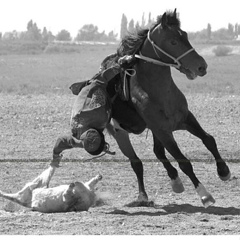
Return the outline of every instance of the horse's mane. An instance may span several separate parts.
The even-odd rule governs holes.
[[[132,55],[138,52],[139,51],[147,36],[148,32],[149,31],[153,30],[156,26],[163,23],[163,16],[165,15],[158,16],[158,17],[156,22],[152,24],[150,28],[144,28],[146,29],[140,28],[138,29],[134,32],[130,33],[130,32],[121,40],[120,45],[117,50],[118,55],[121,56],[128,55]],[[175,12],[169,11],[165,13],[166,20],[165,18],[165,20],[168,27],[180,27],[180,21]]]

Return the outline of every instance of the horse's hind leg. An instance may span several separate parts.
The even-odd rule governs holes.
[[[168,175],[169,176],[171,180],[171,184],[173,191],[177,193],[181,193],[184,191],[184,187],[180,178],[179,178],[177,169],[173,167],[167,158],[165,154],[165,150],[161,142],[156,138],[154,134],[153,133],[154,148],[154,152],[157,157],[162,163],[164,167],[167,171]]]
[[[143,166],[141,161],[136,154],[133,148],[129,138],[129,134],[126,131],[118,129],[115,129],[112,125],[108,124],[107,129],[110,134],[114,137],[117,142],[120,149],[125,156],[129,158],[132,167],[137,177],[138,182],[139,192],[138,201],[141,202],[148,201],[148,197],[146,192],[145,190],[143,176]]]
[[[218,174],[221,180],[225,181],[229,179],[231,175],[228,167],[224,161],[221,157],[217,148],[217,146],[214,138],[209,134],[204,131],[192,113],[189,110],[189,113],[187,119],[185,123],[186,130],[190,132],[192,134],[201,139],[203,143],[206,147],[213,155],[216,161],[217,169]]]

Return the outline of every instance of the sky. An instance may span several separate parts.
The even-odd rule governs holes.
[[[100,33],[103,29],[107,33],[113,30],[115,33],[119,33],[120,29],[122,14],[124,13],[129,21],[133,19],[140,22],[144,12],[147,20],[150,11],[153,18],[163,14],[167,10],[174,10],[176,7],[181,21],[181,29],[187,31],[199,31],[207,27],[207,24],[210,23],[213,31],[223,27],[227,28],[229,23],[235,25],[236,23],[240,24],[240,15],[239,0],[222,0],[220,1],[214,0],[136,0],[74,0],[0,0],[1,4],[0,23],[0,32],[17,31],[26,31],[27,23],[32,19],[41,30],[44,26],[55,35],[63,29],[69,31],[72,37],[75,37],[84,24],[93,24],[98,27]]]

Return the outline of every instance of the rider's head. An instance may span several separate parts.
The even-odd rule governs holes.
[[[90,128],[82,134],[80,139],[83,141],[84,149],[89,153],[92,155],[99,155],[105,148],[106,142],[103,134],[102,131],[92,128]]]

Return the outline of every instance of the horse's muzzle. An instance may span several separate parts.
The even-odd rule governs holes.
[[[201,63],[194,66],[195,65],[191,66],[190,66],[187,68],[182,65],[181,66],[179,69],[180,72],[184,73],[187,77],[188,79],[193,80],[197,78],[197,76],[200,76],[201,77],[207,74],[207,67],[208,67],[206,62],[205,61],[204,59]]]
[[[205,64],[203,64],[199,67],[198,68],[198,74],[196,75],[200,76],[203,76],[207,74],[207,68],[208,66],[206,62],[203,63]]]

